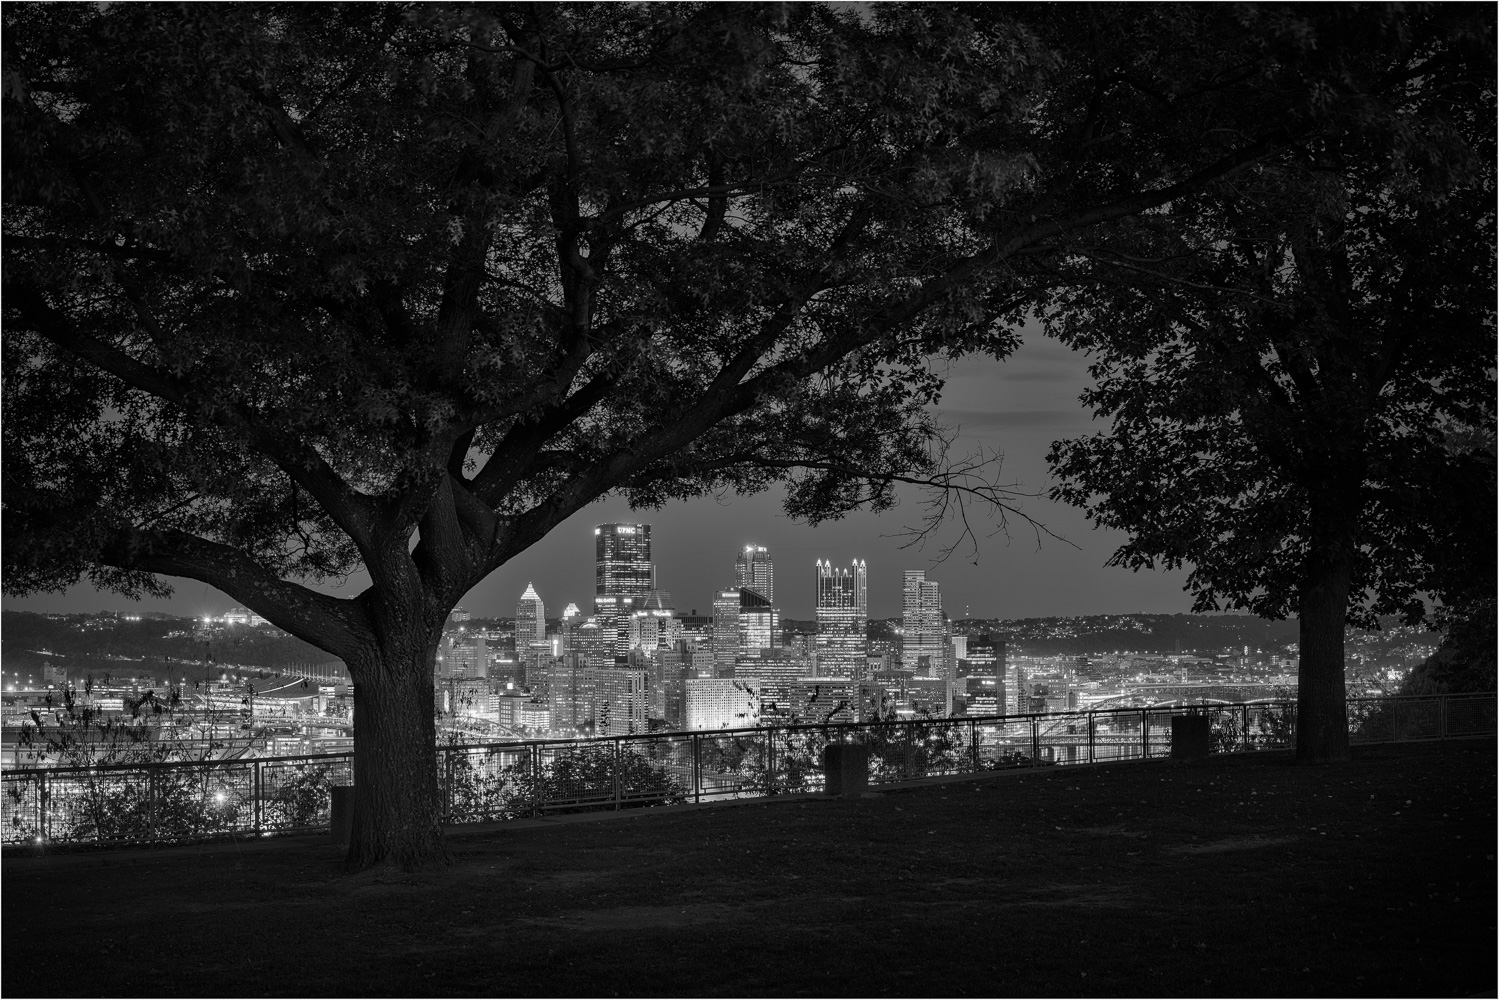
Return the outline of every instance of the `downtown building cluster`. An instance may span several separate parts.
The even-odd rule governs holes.
[[[612,523],[595,526],[595,590],[589,615],[572,603],[550,620],[542,597],[529,583],[514,609],[513,652],[502,636],[473,629],[465,612],[456,609],[435,668],[438,710],[456,720],[491,723],[507,734],[557,737],[630,735],[655,731],[713,730],[775,724],[839,722],[1005,712],[1004,644],[986,636],[954,637],[942,608],[940,586],[921,569],[903,572],[902,619],[892,640],[871,640],[868,613],[869,570],[863,559],[844,567],[817,559],[813,627],[785,628],[776,598],[774,561],[765,546],[747,545],[735,555],[732,584],[714,593],[707,614],[682,609],[657,583],[649,524]]]

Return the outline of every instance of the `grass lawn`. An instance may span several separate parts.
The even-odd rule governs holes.
[[[532,824],[451,837],[452,865],[436,873],[340,875],[340,851],[306,842],[5,858],[0,990],[5,996],[426,995],[1033,995],[1494,996],[1496,987],[1495,743],[1471,740],[1360,749],[1351,764],[1304,769],[1280,754],[1013,772],[847,800],[799,798],[703,809],[647,810],[601,821]]]

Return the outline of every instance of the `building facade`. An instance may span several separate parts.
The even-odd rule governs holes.
[[[774,600],[774,576],[773,563],[766,547],[757,545],[746,545],[736,560],[736,571],[735,580],[738,587],[754,590],[773,604]]]
[[[590,729],[594,714],[595,668],[586,665],[578,653],[570,653],[552,662],[549,667],[548,689],[550,713],[549,724],[552,735],[561,737],[583,735]]]
[[[685,680],[685,707],[686,729],[692,730],[745,728],[759,725],[761,712],[760,682],[754,678],[710,678]]]
[[[732,678],[740,640],[739,624],[740,590],[736,587],[715,592],[713,607],[711,634],[711,645],[715,678]]]
[[[532,584],[528,583],[517,605],[515,613],[515,647],[518,655],[533,645],[546,643],[546,624],[544,603]]]
[[[604,629],[614,636],[614,653],[625,655],[629,649],[628,622],[633,613],[644,606],[655,587],[655,574],[651,556],[651,524],[610,523],[596,526],[596,581],[594,603],[594,617]]]
[[[610,667],[594,670],[594,709],[593,716],[595,736],[621,736],[643,734],[649,731],[648,722],[650,703],[648,671],[618,667]]]
[[[817,624],[815,667],[817,676],[856,679],[864,675],[867,653],[867,568],[864,560],[855,560],[849,569],[835,568],[831,562],[818,559],[816,565],[815,611]]]
[[[902,632],[902,665],[904,669],[928,676],[949,676],[951,671],[946,668],[947,630],[942,605],[940,586],[936,581],[926,580],[926,570],[905,570],[904,574]]]

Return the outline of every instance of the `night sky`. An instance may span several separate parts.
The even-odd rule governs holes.
[[[863,513],[813,528],[790,521],[781,511],[782,492],[778,488],[753,497],[728,496],[673,504],[662,510],[634,512],[614,498],[593,504],[557,528],[538,545],[492,574],[460,603],[475,616],[510,616],[527,582],[534,583],[553,618],[571,601],[588,613],[593,585],[593,524],[614,521],[651,522],[658,587],[670,592],[680,613],[709,613],[712,590],[732,584],[736,552],[749,542],[768,546],[775,563],[776,602],[785,617],[812,618],[814,560],[825,557],[840,565],[861,557],[869,566],[869,613],[878,619],[900,614],[902,570],[921,567],[941,583],[945,609],[951,617],[1024,617],[1189,610],[1190,598],[1182,589],[1186,572],[1132,572],[1103,565],[1125,536],[1092,529],[1079,511],[1041,498],[1026,500],[1022,509],[1079,547],[1043,537],[1039,546],[1030,526],[1013,521],[1010,536],[983,537],[993,527],[976,508],[970,516],[980,535],[977,557],[967,545],[936,565],[939,545],[956,539],[959,529],[951,524],[923,549],[903,548],[902,529],[919,521],[918,492],[907,491],[900,506],[879,516]],[[953,365],[939,409],[944,422],[963,428],[955,451],[962,454],[980,444],[1004,453],[1003,479],[1033,493],[1049,487],[1045,457],[1052,441],[1098,429],[1077,399],[1087,382],[1085,358],[1035,332],[1028,332],[1024,345],[1005,362],[975,355]],[[238,602],[197,581],[179,580],[172,600],[134,602],[80,584],[64,594],[4,600],[5,609],[44,611],[155,610],[184,615],[218,614]],[[343,592],[356,594],[365,581],[353,576]]]

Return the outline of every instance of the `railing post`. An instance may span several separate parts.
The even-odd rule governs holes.
[[[1090,711],[1087,715],[1088,721],[1088,760],[1090,764],[1096,762],[1095,757],[1095,729],[1096,713]]]
[[[906,746],[906,751],[904,755],[903,772],[903,777],[908,780],[912,777],[914,750],[914,728],[916,724],[913,719],[905,724]]]
[[[700,739],[699,735],[695,733],[691,736],[692,754],[692,773],[694,804],[701,804],[701,772]]]
[[[1444,694],[1438,696],[1438,736],[1444,739],[1447,735],[1447,707],[1448,701],[1447,696]]]
[[[445,748],[444,753],[444,775],[443,804],[444,808],[443,817],[445,823],[450,823],[452,815],[453,748]]]
[[[260,762],[257,760],[253,765],[253,827],[256,838],[261,835],[262,809],[262,775]]]
[[[1241,706],[1241,720],[1242,724],[1241,733],[1241,749],[1247,752],[1250,748],[1249,719],[1249,706],[1245,704]]]
[[[44,842],[49,839],[49,817],[47,808],[48,790],[48,781],[46,773],[42,773],[39,778],[38,799],[38,830],[41,837]]]
[[[152,768],[147,771],[148,783],[148,827],[151,839],[155,841],[158,835],[157,769]]]
[[[1041,761],[1040,756],[1039,721],[1037,717],[1033,715],[1030,720],[1031,728],[1032,766],[1039,766]]]
[[[614,758],[613,781],[614,808],[617,812],[620,808],[621,792],[621,780],[622,744],[620,738],[615,738],[614,743]]]
[[[1150,754],[1149,751],[1149,709],[1143,709],[1141,713],[1142,719],[1142,759],[1148,759]]]
[[[532,816],[538,818],[541,814],[541,792],[542,788],[541,775],[541,744],[533,744],[530,749],[530,756],[532,779]]]
[[[977,722],[974,720],[969,720],[968,724],[971,756],[971,773],[977,774],[979,771],[980,757],[978,741],[978,735]]]
[[[766,796],[775,795],[776,786],[774,740],[774,729],[765,730],[766,745],[765,750],[766,784]]]

